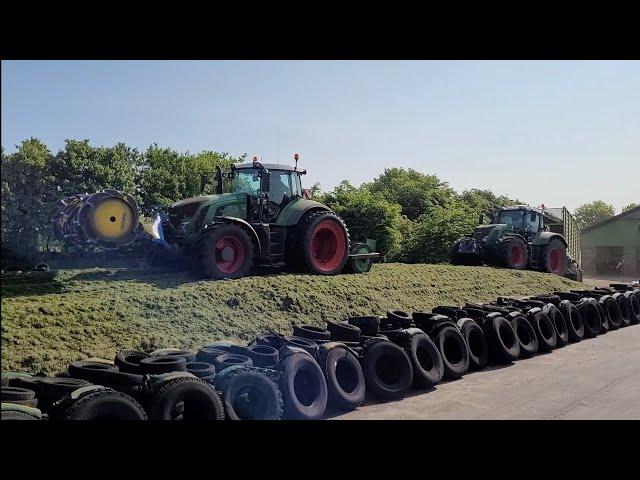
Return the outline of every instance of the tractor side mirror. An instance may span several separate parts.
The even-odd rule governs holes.
[[[310,199],[310,193],[309,189],[302,189],[302,194],[303,198],[308,199]]]
[[[270,173],[266,172],[261,172],[260,179],[260,188],[262,193],[266,193],[270,192]]]

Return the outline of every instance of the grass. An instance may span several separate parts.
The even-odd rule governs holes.
[[[521,296],[575,288],[581,284],[556,276],[536,272],[443,265],[378,264],[367,274],[326,277],[280,273],[267,276],[259,275],[236,280],[209,281],[197,279],[190,274],[151,270],[106,269],[62,270],[40,282],[3,279],[2,291],[1,362],[2,370],[20,370],[53,374],[64,371],[69,362],[88,357],[113,358],[117,349],[136,349],[148,351],[164,347],[196,348],[208,342],[220,339],[248,341],[267,329],[289,333],[293,324],[307,323],[319,325],[330,319],[344,319],[351,315],[382,314],[388,309],[427,310],[437,305],[490,301],[499,296]]]

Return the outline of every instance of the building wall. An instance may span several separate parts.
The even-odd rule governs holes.
[[[585,273],[597,273],[598,255],[598,247],[621,247],[624,266],[624,275],[640,275],[640,209],[637,209],[618,219],[582,233],[581,237],[582,267]],[[606,251],[606,248],[600,248],[600,252]]]

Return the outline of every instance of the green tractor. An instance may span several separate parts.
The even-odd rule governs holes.
[[[193,269],[211,279],[238,278],[248,275],[255,266],[284,264],[294,271],[333,275],[346,271],[360,273],[368,271],[377,255],[366,243],[350,243],[349,233],[344,221],[327,206],[309,199],[306,191],[302,189],[301,177],[307,171],[297,169],[298,155],[295,154],[295,166],[275,164],[263,164],[255,158],[249,163],[232,165],[229,172],[224,172],[218,167],[216,173],[216,194],[199,196],[173,203],[166,214],[159,215],[154,224],[150,235],[145,233],[145,241],[151,240],[148,261],[153,266],[188,259]],[[121,238],[129,243],[132,234],[141,231],[129,225],[138,205],[132,206],[131,200],[114,191],[108,191],[96,201],[87,206],[83,203],[95,197],[75,199],[79,206],[69,207],[56,217],[60,231],[71,232],[67,236],[77,242],[91,242],[95,247],[106,235],[110,241],[109,246],[118,244]],[[231,181],[231,193],[223,193],[224,179]]]
[[[474,233],[456,240],[451,248],[451,263],[455,265],[479,265],[486,264],[521,270],[526,269],[534,269],[563,276],[580,277],[579,258],[579,247],[575,222],[566,209],[539,209],[521,205],[501,208],[489,216],[489,223],[485,214],[481,215]],[[569,242],[564,234],[570,234]]]

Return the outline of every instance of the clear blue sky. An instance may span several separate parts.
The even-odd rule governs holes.
[[[575,207],[598,198],[613,204],[618,212],[624,204],[640,201],[640,62],[524,61],[146,61],[91,62],[75,61],[2,61],[2,146],[11,153],[19,142],[32,136],[42,139],[55,153],[67,138],[88,139],[96,145],[113,145],[120,140],[141,150],[153,143],[193,152],[209,149],[237,154],[261,155],[265,161],[286,161],[297,151],[309,173],[304,184],[319,181],[325,191],[345,178],[357,185],[381,173],[385,167],[403,166],[439,176],[457,190],[478,187],[519,198],[534,205]]]

